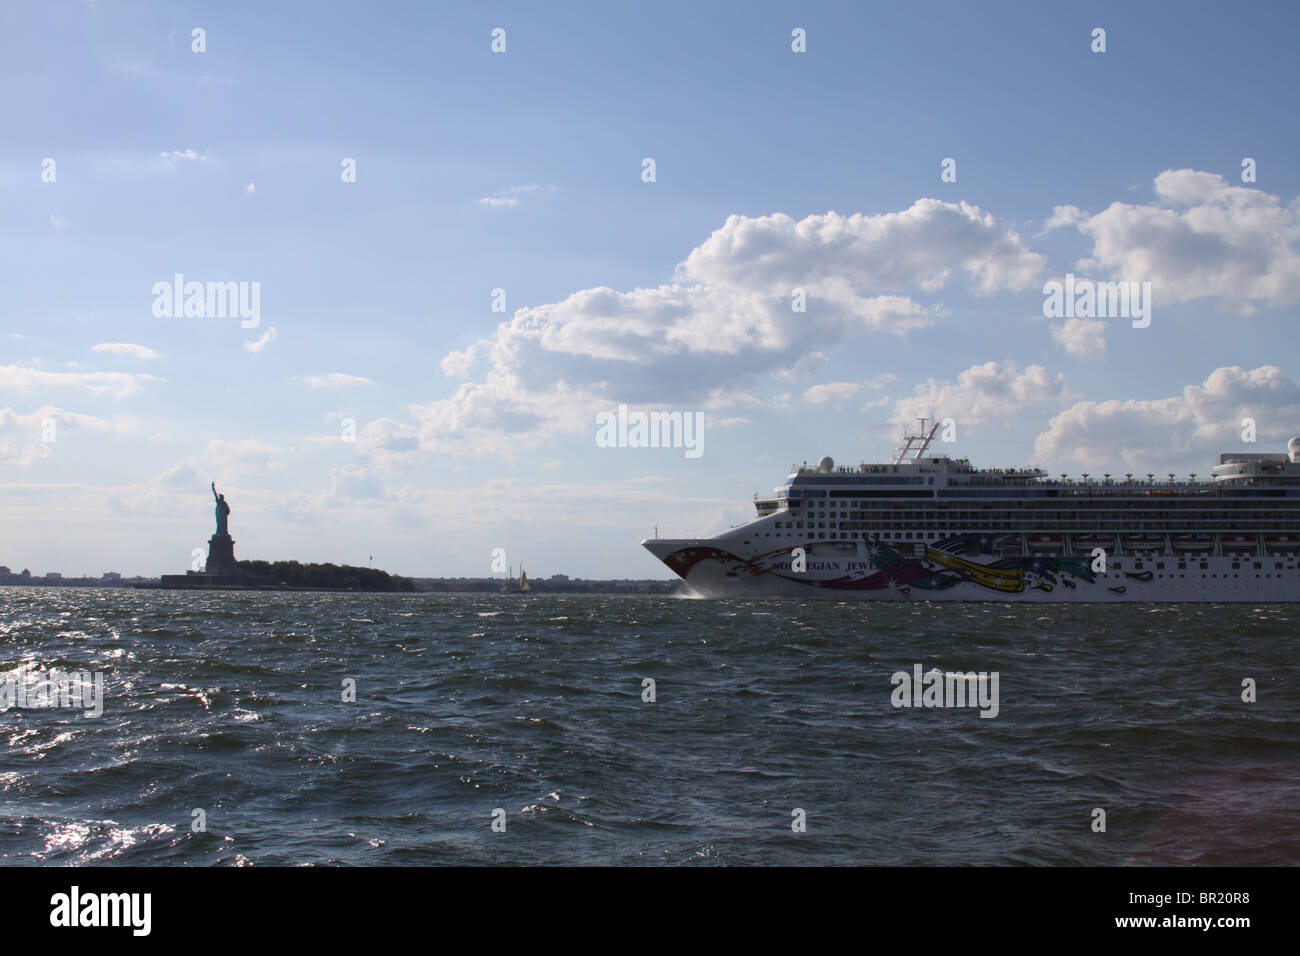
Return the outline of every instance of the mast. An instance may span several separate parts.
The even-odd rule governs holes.
[[[908,464],[917,462],[928,448],[937,433],[939,426],[939,420],[934,420],[930,430],[926,432],[926,422],[931,420],[924,417],[917,419],[920,423],[920,433],[911,436],[904,431],[903,440],[892,460],[892,464]]]

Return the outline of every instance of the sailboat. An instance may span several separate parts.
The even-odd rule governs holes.
[[[511,566],[507,577],[502,583],[499,589],[499,593],[523,593],[531,591],[531,586],[527,578],[526,573],[521,565],[521,572],[518,581],[515,581],[513,575],[513,567]]]

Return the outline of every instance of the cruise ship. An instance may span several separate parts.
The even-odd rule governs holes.
[[[907,435],[890,463],[841,467],[825,456],[815,467],[796,466],[770,499],[755,498],[756,517],[716,537],[695,539],[650,538],[641,543],[702,597],[751,599],[1064,601],[1069,602],[1300,602],[1300,438],[1290,440],[1287,453],[1221,453],[1208,479],[1128,474],[1053,478],[1041,469],[977,469],[966,459],[927,454],[940,425],[922,418],[920,433]]]

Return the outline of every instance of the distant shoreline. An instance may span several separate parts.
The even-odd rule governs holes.
[[[67,578],[48,580],[43,577],[24,580],[15,575],[0,581],[0,587],[20,587],[155,590],[210,591],[260,591],[389,594],[449,593],[485,594],[500,593],[500,579],[426,578],[413,578],[416,588],[408,591],[280,585],[229,585],[219,586],[199,584],[191,586],[162,585],[157,577],[138,577],[117,579],[109,581],[93,578]],[[506,592],[510,597],[541,594],[676,594],[685,592],[680,581],[652,579],[597,580],[573,579],[566,582],[535,581],[528,592]]]

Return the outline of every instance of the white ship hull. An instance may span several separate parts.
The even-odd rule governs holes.
[[[774,599],[848,601],[978,601],[1060,603],[1167,602],[1300,602],[1300,567],[1294,555],[1192,556],[1180,567],[1178,554],[1156,554],[1112,556],[1105,573],[1093,573],[1094,559],[1051,555],[1010,559],[984,555],[957,555],[927,547],[924,557],[904,557],[893,551],[874,559],[867,556],[868,545],[834,558],[807,554],[805,570],[798,571],[790,553],[746,554],[739,541],[720,539],[648,539],[641,544],[680,576],[695,594],[704,598],[757,600]]]

